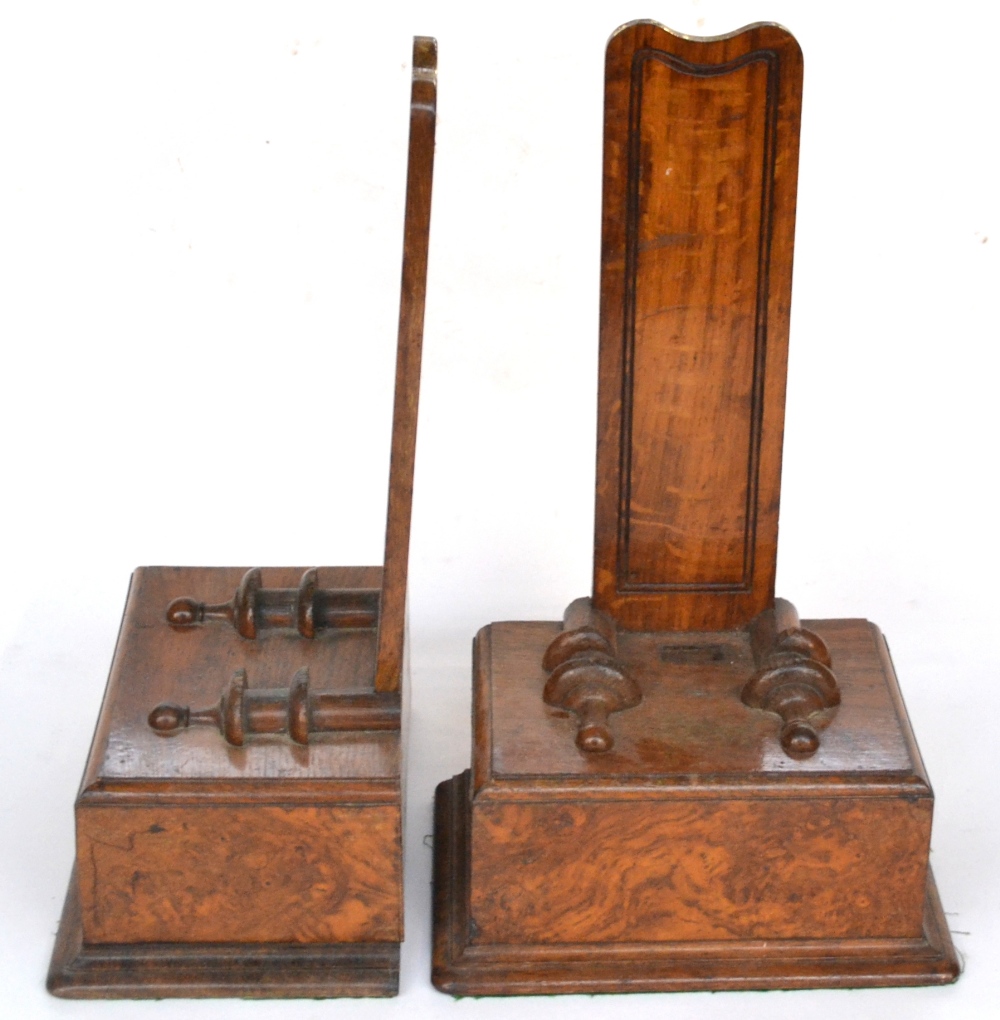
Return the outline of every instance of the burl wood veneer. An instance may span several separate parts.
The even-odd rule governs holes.
[[[268,996],[379,996],[396,994],[402,936],[402,710],[406,585],[436,115],[436,42],[418,37],[414,50],[401,303],[384,566],[256,569],[145,567],[134,573],[109,681],[76,807],[76,861],[49,975],[49,990],[66,997]]]
[[[929,984],[955,980],[959,969],[928,864],[933,799],[882,634],[867,620],[800,621],[793,604],[774,595],[802,69],[800,49],[785,29],[765,24],[707,41],[677,36],[657,24],[638,21],[613,34],[607,51],[594,593],[570,603],[562,623],[497,622],[481,630],[474,644],[473,769],[439,786],[436,804],[433,980],[455,995]]]

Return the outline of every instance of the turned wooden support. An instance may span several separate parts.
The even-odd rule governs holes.
[[[782,747],[790,757],[806,757],[814,753],[820,745],[817,714],[840,704],[840,691],[832,669],[829,651],[820,637],[802,627],[795,607],[787,600],[775,599],[773,608],[758,615],[750,624],[751,646],[758,669],[743,688],[742,701],[750,707],[778,714],[783,720],[780,736]]]
[[[225,603],[209,604],[187,596],[174,599],[167,608],[166,619],[174,627],[185,628],[211,621],[225,621],[233,625],[241,637],[253,640],[264,629],[295,628],[304,638],[312,638],[323,629],[373,628],[378,624],[380,593],[378,589],[323,589],[318,586],[318,574],[314,568],[303,573],[298,588],[267,588],[263,586],[261,569],[254,568],[247,571],[232,599]]]
[[[580,750],[590,752],[608,751],[613,747],[614,739],[608,724],[608,714],[638,705],[642,696],[639,686],[616,658],[617,644],[615,626],[606,615],[594,609],[589,596],[573,601],[565,611],[562,631],[550,644],[543,658],[543,668],[550,674],[543,693],[544,701],[551,706],[574,711],[579,721],[576,743]]]
[[[170,736],[191,725],[208,725],[217,728],[229,744],[241,747],[248,735],[287,733],[295,743],[308,744],[310,734],[339,731],[396,730],[400,729],[400,703],[397,695],[373,694],[344,695],[329,693],[309,693],[309,670],[303,667],[295,675],[289,688],[279,689],[249,689],[246,670],[237,670],[217,705],[202,710],[165,703],[154,708],[148,718],[149,726],[161,735]]]

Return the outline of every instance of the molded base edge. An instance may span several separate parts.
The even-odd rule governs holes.
[[[651,943],[537,944],[469,944],[469,771],[439,785],[435,798],[433,956],[432,982],[439,990],[457,996],[577,993],[589,994],[661,991],[842,988],[947,984],[956,980],[961,970],[929,867],[922,939],[821,939]]]
[[[255,998],[387,997],[398,993],[400,947],[398,943],[295,944],[184,943],[84,945],[77,876],[73,870],[47,981],[48,991],[63,998],[119,999],[232,997]]]

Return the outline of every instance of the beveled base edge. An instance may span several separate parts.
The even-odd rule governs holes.
[[[851,988],[948,984],[958,979],[960,968],[930,868],[928,868],[923,937],[914,939],[807,940],[553,945],[469,944],[469,869],[468,832],[470,820],[469,771],[439,785],[436,792],[434,842],[433,983],[439,990],[455,996],[652,992],[661,991]]]
[[[81,914],[76,869],[71,876],[46,985],[51,994],[65,998],[118,999],[205,998],[254,998],[388,997],[398,994],[400,948],[398,943],[298,944],[232,944],[180,943],[93,945],[83,944]]]

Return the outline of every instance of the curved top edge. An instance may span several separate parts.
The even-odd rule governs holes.
[[[415,36],[413,40],[412,71],[414,79],[435,79],[436,75],[438,59],[438,46],[436,38],[425,36]]]
[[[620,34],[626,30],[638,26],[652,26],[660,29],[676,39],[700,43],[710,43],[728,40],[748,32],[764,28],[772,28],[780,30],[794,40],[794,35],[781,24],[774,22],[755,22],[730,32],[712,36],[697,36],[674,31],[665,25],[652,19],[638,19],[624,24],[615,29],[608,38],[608,46]]]

